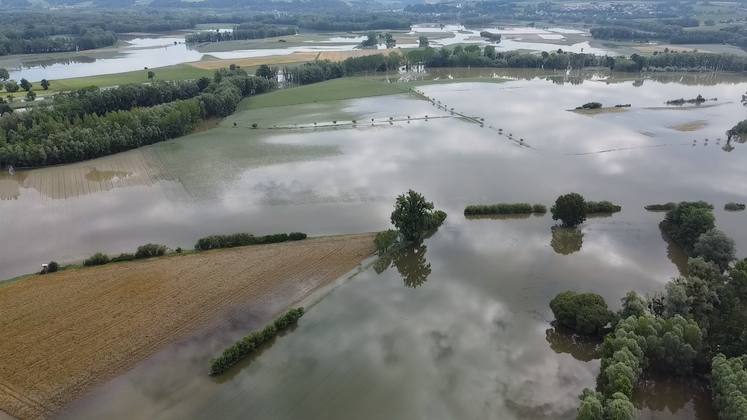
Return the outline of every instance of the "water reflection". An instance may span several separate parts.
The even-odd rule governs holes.
[[[553,323],[551,328],[546,330],[546,341],[550,344],[550,348],[558,354],[568,353],[575,359],[580,361],[587,362],[601,358],[601,354],[603,339],[597,336],[586,336],[578,334],[569,328],[557,325]]]
[[[518,213],[516,214],[496,214],[474,215],[465,215],[465,219],[470,220],[515,220],[528,219],[534,214],[535,217],[541,217],[545,214],[532,213]]]
[[[662,231],[660,231],[662,239],[666,243],[667,249],[667,257],[677,268],[681,276],[687,276],[688,274],[687,264],[688,260],[688,256],[680,246],[671,239],[669,235]]]
[[[395,268],[401,277],[406,287],[415,288],[424,284],[427,280],[432,271],[431,264],[426,261],[425,254],[428,248],[421,240],[394,252],[381,257],[374,263],[373,268],[377,274],[381,274],[391,267]]]
[[[705,381],[693,378],[679,378],[669,375],[646,373],[633,390],[633,402],[641,412],[639,418],[673,419],[690,418],[704,419],[717,418],[715,411],[711,405],[711,399],[709,387]]]
[[[568,228],[560,226],[554,226],[551,228],[552,232],[552,236],[550,244],[553,250],[558,254],[567,255],[580,251],[583,244],[584,233],[580,229],[574,228]]]

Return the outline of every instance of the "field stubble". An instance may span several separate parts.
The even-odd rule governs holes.
[[[124,372],[136,364],[172,343],[183,339],[206,327],[219,328],[221,318],[230,318],[231,311],[240,306],[258,308],[271,319],[321,287],[340,277],[374,252],[373,234],[362,234],[311,239],[299,242],[231,249],[63,272],[27,279],[0,289],[0,361],[0,409],[23,420],[47,418],[93,387]]]

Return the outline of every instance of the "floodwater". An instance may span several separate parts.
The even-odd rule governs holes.
[[[201,60],[205,55],[221,59],[251,58],[293,54],[299,52],[353,51],[365,37],[361,36],[333,36],[321,41],[306,41],[310,45],[275,48],[246,49],[218,52],[202,53],[184,43],[184,37],[179,35],[146,38],[120,35],[120,39],[131,44],[123,48],[111,47],[77,53],[57,54],[55,58],[49,58],[39,54],[3,57],[11,79],[18,80],[25,78],[31,81],[74,78],[142,70],[146,67],[151,69]],[[568,45],[554,44],[522,39],[520,35],[535,35],[540,40],[565,40],[564,34],[583,34],[583,31],[559,28],[540,29],[528,28],[487,28],[491,32],[513,35],[515,39],[503,39],[501,43],[495,45],[497,51],[527,50],[532,51],[554,51],[561,48],[565,51],[616,55],[614,51],[590,46],[588,41]],[[432,33],[449,36],[445,38],[432,39],[431,43],[436,46],[446,46],[465,43],[469,44],[488,45],[487,41],[479,35],[481,30],[468,30],[458,25],[446,25],[444,29],[415,25],[409,34]],[[417,48],[417,44],[399,43],[398,48]],[[386,46],[381,44],[376,47],[386,53]],[[222,32],[231,31],[223,28]]]
[[[570,289],[600,293],[614,310],[627,290],[651,294],[683,270],[684,255],[657,229],[664,213],[644,211],[644,204],[703,199],[715,204],[716,225],[737,240],[738,257],[747,257],[747,212],[724,212],[724,203],[747,201],[747,168],[742,164],[747,145],[716,140],[747,113],[739,101],[747,80],[687,85],[661,79],[612,83],[595,76],[580,83],[560,83],[548,76],[519,78],[505,83],[456,83],[418,87],[422,93],[464,115],[484,118],[483,128],[408,94],[238,113],[215,130],[102,159],[0,177],[1,279],[36,270],[43,261],[79,259],[96,251],[120,253],[148,242],[191,248],[198,238],[215,233],[303,231],[312,236],[386,230],[395,196],[412,187],[450,215],[439,232],[303,303],[311,308],[294,331],[276,340],[262,353],[215,379],[205,375],[209,360],[226,344],[257,326],[225,329],[225,333],[180,343],[98,389],[71,406],[61,419],[241,419],[251,412],[254,417],[278,419],[419,418],[574,419],[581,389],[595,386],[599,368],[599,344],[552,328],[548,302],[559,292]],[[592,200],[610,200],[622,206],[621,213],[591,218],[577,231],[559,230],[549,215],[511,218],[467,218],[461,213],[466,205],[506,202],[552,203],[556,197],[573,190]],[[649,377],[635,399],[641,418],[716,420],[703,384]],[[334,119],[341,123],[357,118],[358,128],[249,130],[250,123],[289,125]],[[592,100],[611,106],[630,103],[632,107],[621,113],[586,116],[566,111]],[[713,106],[665,108],[667,99],[698,96],[720,99]],[[704,120],[707,124],[695,132],[680,132],[668,127]]]

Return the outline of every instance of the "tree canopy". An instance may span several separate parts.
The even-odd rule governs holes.
[[[559,323],[584,334],[596,334],[606,326],[614,319],[614,315],[607,307],[605,300],[599,295],[591,293],[587,293],[579,294],[573,291],[566,291],[558,294],[550,303],[550,307],[556,319]]]
[[[575,192],[564,195],[558,197],[554,206],[551,207],[551,211],[553,220],[561,220],[564,227],[576,227],[586,220],[587,209],[584,197]]]
[[[439,211],[434,211],[434,206],[432,202],[428,202],[422,195],[410,189],[408,192],[397,197],[394,210],[391,215],[390,220],[405,241],[415,241],[421,239],[431,230],[440,226],[446,218],[446,213]]]

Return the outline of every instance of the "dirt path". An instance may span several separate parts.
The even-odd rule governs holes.
[[[322,286],[340,277],[374,252],[373,234],[363,234],[313,239],[288,243],[223,250],[57,273],[33,278],[0,288],[0,409],[22,420],[47,418],[94,386],[114,377],[168,345],[212,324],[238,306],[250,305],[276,314],[286,309],[287,301],[298,302]]]

